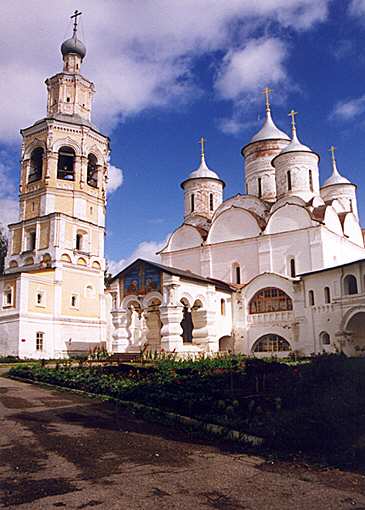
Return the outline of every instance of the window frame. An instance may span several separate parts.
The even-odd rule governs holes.
[[[265,287],[256,292],[249,302],[249,315],[259,315],[269,313],[278,313],[290,311],[293,311],[293,299],[284,291],[277,287]]]
[[[79,310],[80,308],[80,297],[78,293],[72,293],[71,295],[70,304],[70,308],[73,309]],[[75,304],[73,304],[73,299],[75,299]]]
[[[36,351],[38,352],[42,352],[44,349],[44,332],[38,331],[36,333]]]
[[[272,353],[270,354],[285,352],[291,352],[292,350],[291,346],[288,340],[281,336],[274,333],[268,333],[270,334],[265,334],[256,340],[252,347],[252,352],[255,353]],[[272,347],[271,349],[267,349],[259,348],[261,342],[266,343]],[[289,347],[289,349],[280,349],[279,347],[284,345]],[[276,347],[278,348],[273,348]]]

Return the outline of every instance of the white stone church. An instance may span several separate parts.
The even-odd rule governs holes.
[[[4,276],[0,278],[0,354],[11,354],[26,358],[57,358],[88,351],[96,346],[105,346],[110,352],[173,351],[182,356],[231,352],[260,356],[309,355],[313,353],[342,351],[349,355],[365,355],[365,253],[363,233],[359,222],[355,185],[339,173],[332,148],[332,175],[319,187],[319,155],[298,140],[293,110],[291,137],[276,126],[271,116],[268,89],[266,93],[266,118],[262,127],[242,149],[245,171],[245,193],[224,200],[224,181],[206,164],[203,139],[200,165],[181,184],[184,194],[184,221],[174,232],[160,254],[160,263],[138,260],[115,276],[104,290],[104,240],[107,174],[109,161],[109,140],[90,121],[94,84],[80,74],[86,48],[77,36],[76,20],[73,36],[62,44],[63,70],[46,81],[48,93],[47,116],[20,132],[23,138],[20,183],[20,217],[17,223],[10,225],[10,240]]]

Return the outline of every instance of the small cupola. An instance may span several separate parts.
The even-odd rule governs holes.
[[[220,178],[217,173],[209,168],[205,160],[205,140],[202,136],[199,142],[201,146],[201,157],[200,166],[189,174],[187,179],[182,182],[181,186],[184,191],[184,216],[185,220],[194,216],[201,216],[210,220],[214,213],[223,200],[223,190],[226,184]]]
[[[333,145],[328,149],[331,153],[332,173],[330,177],[326,179],[326,180],[321,188],[321,196],[325,202],[331,202],[336,199],[342,206],[345,212],[353,212],[358,219],[357,199],[356,194],[356,185],[349,181],[348,179],[341,175],[338,169],[335,154],[335,148]]]
[[[292,120],[292,138],[290,143],[273,159],[272,164],[275,168],[275,172],[277,195],[279,199],[285,196],[298,196],[308,203],[314,196],[319,196],[319,170],[318,166],[319,160],[319,155],[310,148],[302,143],[298,138],[295,119],[296,113],[293,109],[289,114]]]
[[[75,73],[79,72],[80,66],[86,54],[86,48],[84,44],[77,36],[77,30],[78,18],[82,13],[76,10],[70,18],[74,19],[73,33],[72,37],[64,41],[61,46],[61,52],[63,57],[64,63],[64,71],[67,72]]]

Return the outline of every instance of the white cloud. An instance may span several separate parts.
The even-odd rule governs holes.
[[[365,94],[357,98],[351,99],[338,102],[335,106],[330,118],[338,118],[344,120],[349,120],[365,112]]]
[[[13,162],[6,151],[2,150],[0,153],[0,228],[2,229],[10,223],[18,221],[18,202],[16,194],[16,187],[14,182],[12,179]]]
[[[107,190],[108,194],[113,192],[120,187],[123,183],[123,174],[122,170],[115,166],[111,165],[109,165],[108,177]]]
[[[191,96],[200,85],[194,83],[191,73],[195,58],[219,50],[228,53],[231,69],[226,86],[233,94],[237,87],[234,75],[240,74],[234,65],[245,61],[240,50],[235,50],[237,43],[241,46],[253,36],[253,30],[272,22],[298,30],[307,29],[326,18],[329,0],[232,0],[228,2],[212,0],[148,0],[137,2],[124,2],[110,0],[106,3],[99,0],[79,0],[78,7],[85,13],[81,28],[85,26],[86,36],[79,30],[87,48],[87,54],[82,72],[95,82],[97,91],[95,102],[95,118],[102,128],[111,128],[122,119],[151,107],[175,104]],[[3,4],[0,20],[1,36],[0,74],[5,78],[0,81],[0,95],[4,100],[2,104],[2,122],[0,128],[0,141],[14,140],[20,127],[25,127],[45,115],[46,101],[45,87],[41,85],[45,78],[60,71],[62,64],[59,48],[64,36],[71,33],[71,26],[65,33],[66,17],[74,10],[74,0],[54,1],[50,10],[48,0],[27,0],[26,16],[24,13],[24,0],[14,0]],[[276,68],[271,62],[271,56],[267,62],[278,80],[284,71],[278,56]],[[251,88],[263,79],[262,63],[258,76],[245,79]],[[277,43],[275,55],[281,52]],[[249,74],[258,74],[251,69]]]
[[[145,241],[141,242],[131,254],[127,257],[118,261],[108,260],[108,270],[113,276],[126,267],[136,259],[141,258],[147,260],[159,262],[161,258],[156,253],[162,249],[166,244],[170,235],[169,233],[168,235],[164,240],[159,242],[153,241]]]
[[[252,40],[242,49],[229,52],[224,59],[222,69],[216,81],[216,88],[223,97],[227,99],[236,99],[248,92],[256,91],[266,85],[272,85],[283,81],[287,78],[287,73],[284,66],[284,62],[287,55],[287,50],[283,42],[274,38],[268,38],[264,39]]]
[[[351,0],[349,7],[349,10],[350,14],[356,17],[356,16],[360,16],[365,14],[365,0]]]

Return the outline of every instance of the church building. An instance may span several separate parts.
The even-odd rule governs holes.
[[[266,117],[262,128],[242,148],[244,163],[244,192],[228,198],[224,197],[225,182],[207,165],[204,142],[201,138],[201,159],[198,168],[190,172],[181,184],[185,217],[161,251],[159,263],[138,259],[111,279],[106,290],[104,283],[104,245],[107,177],[109,161],[109,140],[91,122],[92,99],[95,89],[93,83],[80,73],[87,49],[77,36],[77,15],[75,11],[73,35],[62,44],[63,70],[46,80],[48,94],[47,115],[21,131],[22,143],[19,200],[19,222],[10,225],[9,246],[4,275],[0,277],[0,353],[25,358],[61,358],[88,352],[96,346],[104,346],[111,352],[173,352],[181,356],[211,355],[220,352],[231,352],[259,356],[309,355],[322,352],[344,352],[349,355],[365,355],[365,258],[364,237],[359,221],[355,185],[339,172],[332,146],[332,174],[320,187],[318,154],[298,139],[295,111],[291,111],[291,136],[277,127],[272,118],[268,89],[266,89]]]
[[[46,116],[21,131],[22,139],[19,203],[19,222],[10,225],[9,246],[5,266],[5,275],[0,280],[0,288],[2,299],[0,311],[0,336],[1,354],[16,355],[23,358],[45,358],[66,357],[71,353],[87,350],[106,341],[106,316],[104,292],[104,241],[107,173],[109,156],[109,139],[96,128],[91,121],[92,98],[95,91],[94,84],[81,74],[81,66],[87,50],[77,36],[77,15],[72,36],[62,44],[63,70],[46,80],[48,96]]]
[[[320,188],[319,175],[319,155],[298,139],[294,111],[290,112],[292,123],[291,137],[277,127],[272,119],[268,89],[266,89],[266,118],[262,127],[242,149],[245,193],[226,199],[223,195],[225,183],[206,163],[203,138],[200,164],[181,184],[184,196],[184,221],[172,234],[167,244],[160,252],[161,265],[139,260],[113,278],[109,290],[113,296],[113,351],[131,351],[143,348],[176,352],[184,356],[204,353],[235,352],[259,356],[309,355],[322,352],[344,352],[350,355],[365,354],[365,253],[363,233],[359,223],[355,185],[339,173],[332,146],[332,174]]]

